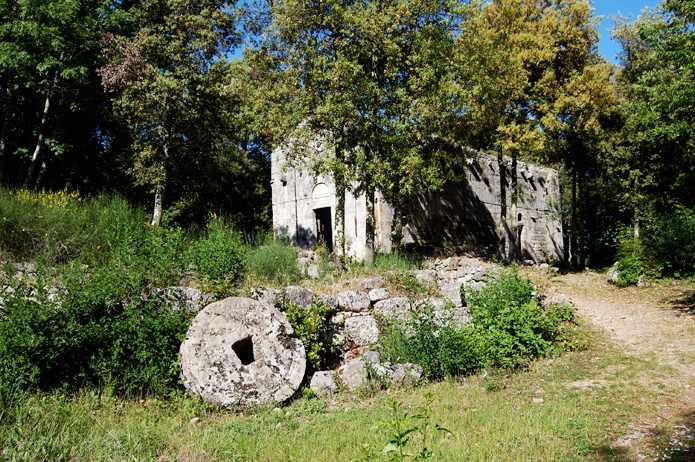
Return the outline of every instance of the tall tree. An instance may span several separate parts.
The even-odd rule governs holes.
[[[6,159],[8,152],[10,125],[9,114],[17,109],[25,113],[35,111],[37,122],[34,126],[33,146],[25,151],[31,152],[23,184],[32,186],[47,166],[48,154],[60,155],[65,147],[65,140],[52,135],[51,125],[57,108],[62,107],[74,111],[79,110],[80,103],[77,96],[81,88],[88,84],[90,72],[94,70],[100,44],[99,39],[108,12],[102,8],[103,0],[7,0],[0,3],[0,15],[4,18],[0,28],[0,84],[2,88],[3,118],[0,122],[0,166]],[[16,108],[18,101],[22,102],[22,107]]]
[[[438,63],[446,63],[452,17],[449,2],[432,0],[344,2],[335,1],[315,2],[287,0],[268,4],[269,26],[251,59],[268,63],[263,68],[271,70],[272,79],[282,79],[295,97],[283,112],[294,115],[310,133],[326,136],[335,150],[334,155],[320,157],[315,164],[316,171],[330,173],[336,183],[338,200],[336,225],[340,249],[344,212],[344,190],[351,190],[356,194],[364,193],[367,201],[367,263],[374,257],[374,199],[377,186],[395,203],[402,192],[438,181],[439,176],[434,169],[415,169],[419,164],[435,165],[440,157],[435,149],[430,157],[424,157],[414,147],[424,145],[432,133],[441,132],[439,113],[431,103],[440,101],[434,95],[439,93],[448,70]],[[276,103],[285,101],[271,92],[266,99]],[[287,135],[293,127],[285,126]]]
[[[226,125],[220,124],[224,69],[227,56],[238,43],[239,38],[236,29],[236,12],[228,2],[221,0],[143,0],[127,12],[136,30],[133,35],[110,35],[105,38],[110,62],[100,70],[105,89],[115,93],[114,107],[131,129],[136,156],[132,171],[138,184],[147,187],[153,195],[152,225],[158,225],[162,219],[163,205],[172,170],[184,171],[200,162],[205,163],[213,152],[228,150],[227,137],[220,133]]]
[[[622,142],[613,157],[615,170],[623,185],[623,202],[633,210],[635,230],[638,235],[640,220],[653,209],[670,210],[676,203],[693,206],[695,195],[695,0],[666,0],[658,11],[645,14],[634,23],[621,25],[614,33],[623,45],[623,69],[619,77],[625,123]]]

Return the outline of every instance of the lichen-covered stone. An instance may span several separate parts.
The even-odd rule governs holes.
[[[369,291],[368,295],[371,302],[374,303],[378,302],[385,299],[389,298],[389,290],[386,288],[377,288]]]
[[[423,374],[423,369],[419,365],[410,363],[405,363],[401,364],[394,364],[386,366],[388,373],[388,377],[391,383],[400,386],[412,386],[417,384],[422,380]]]
[[[215,298],[210,294],[205,293],[193,287],[173,286],[171,287],[152,289],[152,295],[158,298],[168,305],[178,309],[187,310],[193,312],[198,312],[205,306],[213,302]]]
[[[276,289],[270,288],[257,287],[252,289],[251,294],[251,298],[260,302],[268,304],[274,306],[281,294],[281,291]]]
[[[285,316],[272,306],[247,298],[228,298],[207,306],[195,317],[180,350],[183,382],[188,391],[201,397],[207,402],[221,406],[247,407],[283,402],[293,395],[303,380],[306,366],[306,354],[302,342],[294,337],[294,333]]]
[[[285,303],[293,303],[303,308],[306,308],[312,305],[311,304],[313,299],[313,292],[309,289],[297,286],[288,286],[283,289],[282,296]]]
[[[350,391],[354,391],[366,385],[369,379],[367,367],[362,358],[357,358],[345,363],[338,371],[342,384]]]
[[[409,318],[409,314],[411,310],[410,301],[404,297],[395,297],[377,302],[374,306],[374,312],[386,319],[405,321]]]
[[[346,311],[358,312],[367,311],[371,304],[369,297],[363,293],[349,290],[341,292],[336,295],[336,302],[339,309]]]
[[[319,371],[314,374],[310,382],[310,388],[318,397],[323,397],[329,396],[337,392],[338,388],[335,377],[335,373],[332,371]]]
[[[379,328],[375,319],[370,315],[362,315],[349,317],[344,321],[346,337],[356,345],[361,346],[371,345],[377,342],[379,338]]]
[[[384,282],[383,277],[378,276],[371,277],[365,278],[359,281],[359,286],[365,290],[369,290],[379,288],[383,286]]]

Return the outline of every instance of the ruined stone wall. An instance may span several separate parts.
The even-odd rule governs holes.
[[[501,165],[497,158],[481,153],[476,155],[469,154],[463,182],[447,184],[441,191],[424,195],[408,210],[404,235],[405,243],[420,246],[451,246],[464,247],[484,253],[496,254],[501,251],[538,262],[554,262],[562,260],[563,252],[559,176],[556,170],[518,161],[517,172],[519,196],[515,207],[512,198],[512,171],[510,159],[504,159]],[[291,167],[288,162],[287,147],[276,149],[272,154],[271,178],[273,223],[275,234],[286,236],[300,246],[309,247],[316,243],[317,230],[315,210],[324,207],[331,207],[331,224],[335,229],[336,189],[330,177],[312,175],[306,166]],[[356,196],[346,191],[345,204],[345,231],[347,255],[360,259],[364,258],[366,247],[366,201],[364,195]],[[377,251],[390,252],[393,210],[378,193],[375,205]],[[316,145],[317,154],[322,155],[326,148]],[[333,240],[335,248],[336,233],[333,228]]]
[[[407,211],[408,216],[405,239],[406,243],[435,246],[462,246],[485,253],[497,254],[501,251],[538,262],[554,262],[562,260],[564,252],[561,215],[559,174],[556,170],[518,161],[516,169],[518,196],[515,207],[512,199],[513,183],[513,172],[510,158],[504,158],[501,162],[495,157],[480,153],[474,155],[469,154],[464,181],[448,184],[439,192],[422,195],[419,202]]]
[[[286,148],[278,148],[272,153],[271,174],[273,228],[276,236],[285,236],[300,247],[311,247],[317,243],[317,228],[315,210],[324,207],[331,207],[331,217],[333,245],[337,249],[335,226],[336,194],[335,184],[330,177],[313,175],[308,167],[294,167],[289,164]],[[363,259],[366,251],[366,200],[364,195],[355,196],[349,190],[345,194],[345,219],[344,226],[346,254],[357,259]],[[375,242],[378,252],[390,252],[390,226],[392,210],[377,193],[375,208],[377,217]]]

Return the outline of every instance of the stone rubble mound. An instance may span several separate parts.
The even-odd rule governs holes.
[[[293,330],[284,315],[273,306],[252,299],[232,297],[210,304],[197,314],[180,348],[183,383],[189,392],[199,396],[209,403],[225,406],[246,408],[286,401],[296,392],[303,380],[306,368],[306,354],[302,342],[294,336]]]

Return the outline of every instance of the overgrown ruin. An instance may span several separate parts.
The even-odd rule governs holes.
[[[405,219],[402,244],[430,248],[458,247],[484,254],[500,254],[538,263],[553,263],[561,261],[564,253],[559,175],[557,170],[519,161],[514,170],[510,159],[500,158],[469,150],[466,154],[466,168],[462,181],[448,184],[440,191],[421,195],[420,200],[404,213]],[[322,242],[332,250],[336,245],[336,187],[330,176],[313,174],[308,162],[291,165],[298,157],[290,144],[275,149],[272,154],[271,176],[273,227],[276,234],[285,236],[299,246],[310,247]],[[346,254],[359,260],[364,260],[366,249],[367,206],[365,196],[346,191],[344,230]],[[394,210],[377,191],[375,202],[375,251],[385,253],[391,252]],[[325,145],[313,143],[314,155],[325,155]],[[514,173],[519,194],[515,205],[512,199]]]

